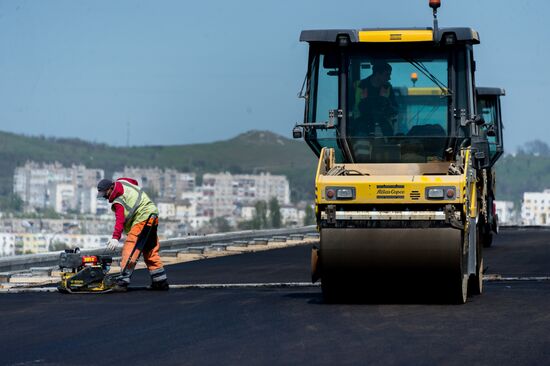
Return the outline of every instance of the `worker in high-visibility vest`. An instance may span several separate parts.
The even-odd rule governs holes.
[[[108,200],[115,215],[116,219],[112,237],[107,244],[108,248],[112,250],[122,247],[121,269],[129,262],[131,253],[135,246],[138,238],[151,214],[158,215],[158,210],[156,206],[146,193],[139,186],[136,180],[129,178],[120,178],[114,182],[109,179],[102,179],[98,184],[98,197],[102,197]],[[156,245],[152,248],[143,248],[143,258],[151,277],[152,283],[149,289],[154,290],[169,290],[167,276],[159,254],[159,241],[154,232]],[[128,268],[129,272],[123,273],[117,279],[115,290],[122,291],[126,290],[130,282],[130,276],[133,268]],[[123,230],[128,235],[123,245],[119,243]],[[134,264],[139,253],[134,253],[134,258],[130,258]]]

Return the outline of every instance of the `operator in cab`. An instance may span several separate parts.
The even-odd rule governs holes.
[[[390,64],[385,61],[378,60],[373,62],[372,75],[360,81],[358,85],[360,92],[360,96],[358,106],[359,116],[358,121],[362,132],[368,136],[393,136],[394,132],[394,121],[398,113],[398,107],[392,85],[390,83],[392,68]]]

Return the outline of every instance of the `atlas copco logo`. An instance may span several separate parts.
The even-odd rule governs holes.
[[[403,199],[405,194],[404,185],[377,185],[377,199]]]

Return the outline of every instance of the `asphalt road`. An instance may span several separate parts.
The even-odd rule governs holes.
[[[365,364],[372,365],[550,365],[550,281],[530,282],[487,282],[484,295],[471,298],[465,305],[443,305],[419,301],[373,302],[366,304],[323,304],[319,288],[229,289],[208,289],[176,290],[165,293],[134,291],[123,294],[88,295],[64,295],[53,293],[0,295],[0,365],[91,365],[124,363],[142,365],[286,364],[327,365]],[[171,283],[233,283],[307,281],[309,277],[309,248],[299,247],[168,266]],[[484,251],[488,272],[510,275],[550,275],[550,231],[501,232],[492,247]],[[147,284],[146,273],[136,273],[135,285]]]

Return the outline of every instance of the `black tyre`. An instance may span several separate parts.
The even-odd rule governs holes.
[[[480,237],[483,247],[487,248],[491,247],[493,239],[493,233],[490,231],[484,231],[480,236]]]
[[[458,256],[459,260],[459,268],[456,268],[456,272],[449,279],[449,290],[448,294],[450,302],[454,304],[463,304],[466,302],[468,294],[468,289],[469,277],[467,273],[467,263],[468,257],[467,253],[463,253],[464,238],[465,233],[462,237],[462,241],[457,247],[456,255]]]
[[[483,249],[482,251],[484,245],[479,241],[482,236],[480,227],[478,228],[476,234],[476,273],[470,276],[468,285],[469,289],[468,290],[471,295],[478,295],[482,293],[483,289]]]
[[[328,280],[323,278],[321,281],[321,286],[323,299],[324,303],[329,303],[327,304],[335,303],[339,300],[340,296],[340,292],[336,284]]]
[[[462,304],[466,303],[467,298],[468,294],[468,285],[469,281],[468,279],[468,275],[464,274],[459,278],[457,277],[452,284],[452,288],[450,296],[451,303],[456,304]]]

